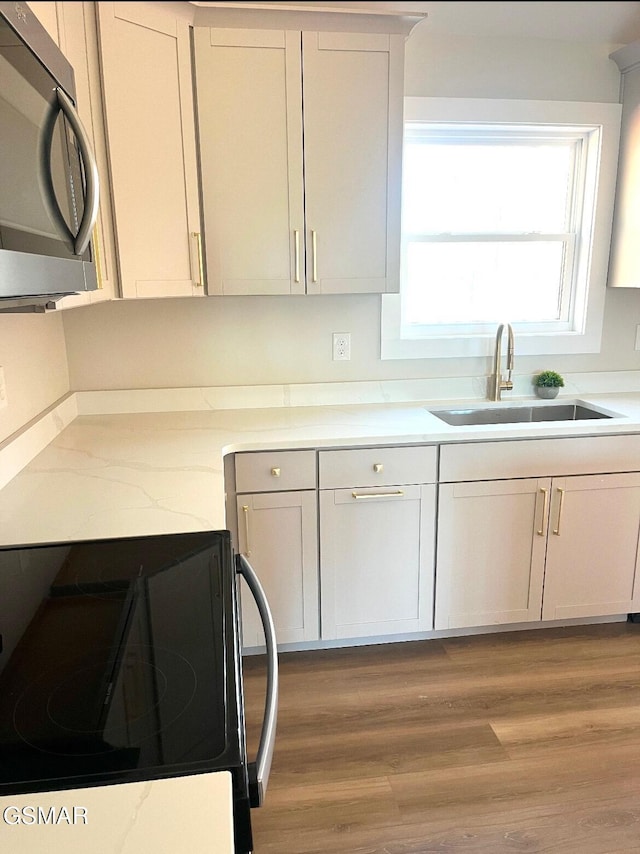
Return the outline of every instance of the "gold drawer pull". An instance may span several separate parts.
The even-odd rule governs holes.
[[[278,467],[272,467],[271,470],[271,475],[274,477],[280,477],[281,473],[281,469]]]
[[[362,493],[352,491],[352,497],[355,499],[361,499],[384,498],[390,497],[392,498],[404,496],[404,491],[400,490],[398,490],[391,492]]]
[[[195,287],[203,287],[205,278],[204,271],[203,246],[202,245],[202,236],[200,232],[192,232],[191,236],[196,239],[197,243],[198,266],[199,272],[199,281],[195,282]]]
[[[318,280],[317,257],[317,232],[314,230],[311,231],[312,243],[312,282],[316,284]]]
[[[373,471],[376,473],[382,473],[384,468],[383,464],[377,463],[373,465]]]
[[[558,515],[557,516],[556,526],[553,530],[553,535],[560,535],[560,526],[563,507],[564,496],[565,494],[565,489],[558,487],[557,491],[559,494]]]
[[[250,544],[249,516],[249,505],[242,505],[242,510],[244,515],[245,527],[245,550],[244,554],[248,557],[251,555]]]
[[[537,530],[537,534],[544,537],[546,532],[545,525],[548,510],[549,490],[546,488],[540,488],[539,492],[543,493],[544,499],[541,522],[541,527]]]
[[[300,231],[296,229],[294,232],[294,281],[299,284],[300,281]]]

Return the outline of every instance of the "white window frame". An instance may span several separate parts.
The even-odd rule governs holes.
[[[600,352],[617,169],[621,114],[621,104],[579,102],[496,100],[405,97],[405,121],[482,124],[544,124],[556,127],[581,127],[589,130],[586,145],[586,186],[587,204],[591,201],[592,217],[583,219],[576,265],[576,329],[518,333],[518,354],[530,355],[595,353]],[[496,328],[467,333],[443,329],[441,334],[427,337],[413,337],[402,326],[401,305],[402,293],[382,295],[381,320],[381,359],[472,357],[491,355]]]

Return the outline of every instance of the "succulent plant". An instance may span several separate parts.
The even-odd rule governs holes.
[[[564,381],[562,376],[557,372],[549,370],[545,370],[536,375],[534,379],[534,385],[538,387],[546,387],[557,388],[564,387]]]

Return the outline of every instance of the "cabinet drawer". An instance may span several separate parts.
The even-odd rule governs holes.
[[[345,488],[428,483],[435,482],[437,473],[437,450],[435,446],[411,446],[407,447],[388,447],[323,451],[319,452],[319,484],[321,489]]]
[[[282,451],[250,452],[235,454],[236,493],[251,492],[316,489],[316,456],[313,450],[303,451]]]
[[[442,446],[440,453],[440,482],[446,482],[511,478],[635,471],[640,470],[640,435],[577,437],[479,442]]]

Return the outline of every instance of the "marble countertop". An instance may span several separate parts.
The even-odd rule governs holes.
[[[69,854],[152,854],[156,852],[191,852],[195,854],[233,854],[232,782],[230,772],[217,772],[132,783],[0,797],[0,845],[3,851],[24,854],[41,854],[45,851]]]
[[[561,396],[558,402],[578,400],[617,415],[608,419],[578,422],[554,422],[452,427],[428,411],[437,408],[464,408],[465,401],[322,405],[101,414],[80,414],[72,418],[0,491],[0,545],[9,545],[226,528],[223,457],[235,451],[399,444],[440,443],[567,436],[603,435],[640,432],[640,393],[628,393]],[[476,400],[468,405],[502,407],[539,402],[531,398],[513,398],[494,404]],[[5,446],[2,452],[11,454],[12,448]]]

